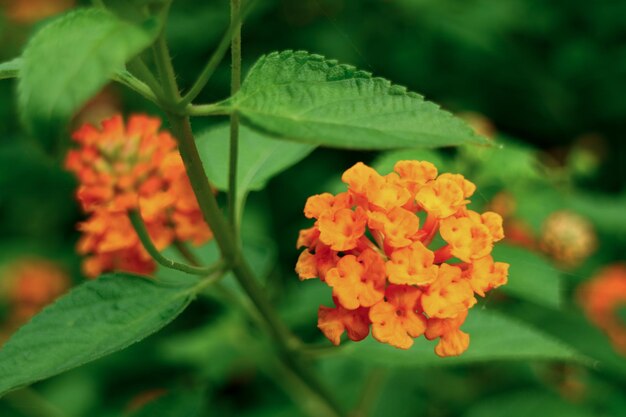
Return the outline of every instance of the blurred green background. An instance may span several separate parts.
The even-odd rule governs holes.
[[[493,198],[504,191],[516,203],[512,219],[523,225],[533,241],[541,242],[546,218],[563,209],[577,214],[590,224],[596,245],[569,266],[536,244],[516,255],[530,266],[521,270],[522,279],[533,280],[538,297],[548,289],[540,270],[558,283],[558,307],[522,296],[495,294],[484,303],[536,326],[604,365],[598,367],[548,362],[526,363],[498,362],[449,367],[393,368],[374,380],[373,416],[615,416],[626,415],[626,358],[615,352],[606,336],[584,319],[575,302],[575,289],[604,266],[626,259],[626,141],[626,1],[532,0],[260,0],[243,28],[244,67],[248,69],[261,54],[274,50],[303,49],[349,63],[418,92],[488,130],[505,147],[502,151],[471,148],[408,152],[402,156],[437,160],[439,167],[463,173],[478,184],[477,208],[492,207]],[[189,415],[297,416],[299,411],[270,377],[253,359],[264,358],[265,350],[246,349],[246,339],[256,337],[248,322],[234,314],[219,300],[201,299],[161,333],[125,351],[37,385],[38,399],[18,398],[0,400],[0,416],[46,416],[30,405],[43,400],[66,416],[140,415],[142,398],[160,397],[162,410],[181,400],[190,407]],[[15,80],[2,80],[0,90],[0,273],[22,258],[52,259],[78,283],[83,281],[74,247],[78,236],[74,225],[82,218],[73,196],[76,182],[62,167],[63,155],[45,153],[22,128],[15,107]],[[308,195],[337,189],[340,173],[357,161],[384,165],[393,155],[320,149],[273,180],[265,190],[250,195],[246,229],[265,250],[264,267],[270,274],[268,285],[277,303],[284,306],[292,325],[305,340],[321,342],[314,315],[322,295],[305,292],[292,270],[298,255],[294,245],[298,230],[309,225],[301,212]],[[181,86],[189,88],[219,40],[228,22],[228,3],[223,0],[174,0],[167,35]],[[73,2],[58,0],[3,0],[0,21],[0,62],[18,56],[28,38],[49,16],[42,11],[51,4],[61,10]],[[348,403],[356,399],[371,366],[360,362],[330,360],[322,365],[325,378]],[[112,110],[158,113],[157,109],[118,85],[112,85],[78,120],[91,120]],[[228,96],[230,67],[224,62],[198,101],[209,102]],[[108,0],[106,4],[128,19],[135,18],[138,1]],[[9,301],[0,294],[0,313],[9,316]],[[290,311],[296,301],[310,304],[310,311]],[[587,237],[576,235],[563,243],[575,246]],[[199,131],[214,121],[198,120],[193,127]],[[196,390],[178,395],[185,386]]]

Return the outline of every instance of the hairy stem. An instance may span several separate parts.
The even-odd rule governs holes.
[[[195,255],[186,244],[185,242],[179,240],[175,240],[173,244],[174,246],[183,257],[190,264],[194,266],[201,266],[201,262],[197,258]]]
[[[333,417],[343,416],[341,409],[317,378],[302,360],[297,350],[301,342],[294,336],[280,318],[269,300],[265,295],[254,274],[242,255],[240,246],[231,228],[218,205],[203,167],[196,145],[188,116],[180,114],[166,107],[165,111],[170,122],[172,131],[178,140],[179,148],[188,176],[204,218],[211,228],[226,265],[230,266],[239,283],[249,297],[265,323],[277,348],[278,354],[284,363],[325,402],[329,411],[328,416]],[[155,48],[157,66],[161,75],[168,78],[164,91],[167,103],[175,104],[179,100],[180,96],[171,62],[165,41],[162,34]]]
[[[154,103],[158,103],[158,99],[149,86],[129,73],[130,72],[122,71],[117,73],[113,76],[113,80],[122,84],[141,95],[146,99]]]
[[[226,106],[221,103],[217,103],[213,104],[189,105],[185,108],[185,114],[189,116],[207,116],[230,115],[232,111],[231,107]]]
[[[156,262],[165,267],[196,275],[205,276],[214,272],[220,268],[212,267],[205,267],[193,266],[180,263],[167,258],[161,254],[152,241],[145,224],[140,214],[137,210],[131,210],[128,214],[131,222],[141,242],[146,250]]]
[[[200,93],[212,76],[228,50],[236,36],[240,34],[241,24],[245,15],[251,8],[254,0],[247,2],[244,8],[238,8],[236,14],[232,14],[230,24],[228,29],[224,34],[220,42],[201,73],[198,77],[196,81],[190,89],[179,102],[180,107],[185,107],[190,104]]]
[[[129,71],[139,79],[145,83],[152,91],[156,97],[160,98],[163,96],[163,92],[161,90],[161,86],[159,82],[152,72],[141,58],[142,57],[137,57],[127,64]]]

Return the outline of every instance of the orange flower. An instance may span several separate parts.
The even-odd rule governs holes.
[[[341,180],[348,185],[348,187],[351,192],[365,196],[367,192],[371,187],[372,185],[376,186],[380,184],[383,178],[375,170],[361,162],[359,162],[344,172],[342,176]]]
[[[189,241],[196,245],[203,244],[212,237],[211,231],[203,220],[175,142],[169,133],[159,130],[161,123],[159,119],[141,115],[132,115],[126,124],[119,114],[102,122],[102,129],[86,124],[72,135],[79,147],[68,152],[65,166],[76,174],[80,184],[76,194],[84,211],[89,214],[89,218],[78,226],[83,235],[78,246],[78,252],[87,256],[82,268],[87,276],[94,277],[104,272],[115,270],[147,274],[154,270],[155,265],[143,248],[127,216],[128,210],[138,210],[143,218],[150,235],[158,249],[164,249],[175,241]]]
[[[469,267],[465,274],[474,292],[484,298],[486,292],[505,284],[506,284],[508,275],[509,265],[501,262],[494,262],[492,257],[489,255],[473,262]]]
[[[357,245],[359,239],[364,234],[367,221],[367,216],[363,209],[357,207],[354,211],[350,209],[340,209],[336,211],[330,211],[321,215],[318,221],[318,228],[320,232],[319,239],[334,250],[339,251],[344,251],[352,249]]]
[[[427,161],[399,161],[394,168],[395,172],[384,176],[362,163],[357,163],[343,174],[342,179],[349,190],[336,196],[326,193],[309,197],[304,210],[306,217],[317,220],[312,228],[301,230],[296,246],[306,248],[297,260],[296,271],[301,280],[318,277],[332,288],[336,309],[322,307],[319,312],[319,327],[332,343],[339,344],[343,333],[347,330],[351,339],[359,340],[367,335],[366,329],[371,323],[373,338],[405,350],[413,344],[413,339],[424,333],[428,322],[428,339],[440,338],[435,352],[441,356],[458,355],[468,348],[469,336],[458,329],[476,301],[475,294],[482,296],[488,291],[506,283],[509,265],[494,261],[490,255],[494,244],[504,237],[501,217],[492,211],[480,214],[466,208],[477,187],[461,175],[445,173],[437,176],[437,169]],[[448,244],[434,250],[428,248],[438,235]],[[454,258],[462,261],[453,264],[445,263]],[[422,226],[419,218],[425,219]]]
[[[420,206],[431,215],[439,219],[443,219],[453,215],[470,202],[466,199],[471,193],[473,184],[469,186],[469,181],[464,180],[462,176],[447,176],[443,174],[436,179],[425,184],[416,194],[416,199]]]
[[[420,241],[416,241],[408,247],[396,250],[391,255],[391,260],[386,263],[386,270],[390,284],[424,285],[432,283],[437,277],[438,267],[433,264],[434,260],[434,253],[425,247]]]
[[[462,277],[462,272],[460,268],[446,264],[442,264],[438,271],[437,277],[422,296],[422,306],[424,311],[429,317],[442,318],[452,318],[472,307],[476,302],[470,283]]]
[[[315,246],[315,253],[312,253],[306,250],[301,253],[296,266],[296,271],[301,280],[315,278],[319,277],[320,279],[325,280],[326,275],[330,269],[334,268],[339,260],[339,257],[336,251],[332,251],[329,247],[321,243],[320,243]]]
[[[75,2],[74,0],[10,0],[3,7],[9,19],[19,23],[29,24],[61,12],[74,6]]]
[[[155,268],[155,264],[140,242],[126,213],[112,213],[105,210],[92,213],[86,221],[78,224],[78,230],[83,232],[77,246],[78,253],[87,255],[82,264],[83,273],[89,277],[96,277],[107,271],[119,270],[139,274],[151,274]],[[153,239],[158,249],[164,249],[170,239]],[[149,232],[152,237],[158,237],[159,229],[153,229],[159,224],[149,224]]]
[[[365,338],[369,333],[369,328],[368,309],[361,307],[354,310],[348,310],[339,305],[334,308],[323,306],[319,306],[318,317],[318,327],[329,340],[335,345],[339,345],[341,336],[345,331],[351,340],[359,341]]]
[[[433,318],[428,320],[427,328],[425,332],[425,336],[428,340],[432,340],[436,338],[440,339],[435,349],[435,353],[440,357],[457,356],[466,351],[469,346],[470,335],[460,330],[460,327],[464,322],[469,312],[465,311],[456,317],[445,319]]]
[[[367,249],[357,257],[353,255],[347,255],[339,260],[336,267],[328,271],[325,278],[327,284],[333,288],[333,294],[342,306],[349,310],[353,310],[359,307],[369,307],[383,298],[384,293],[385,277],[384,262],[372,249]]]
[[[432,163],[425,161],[399,161],[394,165],[394,170],[400,177],[403,182],[406,189],[410,191],[411,195],[414,197],[417,192],[423,185],[437,177],[438,170]]]
[[[3,272],[0,278],[0,298],[6,297],[8,308],[7,322],[3,323],[4,331],[9,334],[21,326],[46,306],[62,295],[70,288],[71,282],[70,278],[66,271],[54,262],[38,258],[24,258],[11,263]],[[0,345],[2,341],[0,336]]]
[[[369,220],[368,223],[370,230],[383,232],[385,239],[385,243],[390,246],[396,248],[401,248],[410,245],[412,242],[411,237],[416,234],[419,229],[419,218],[413,213],[401,207],[395,207],[387,213],[377,211],[369,212],[368,215]]]
[[[626,264],[614,264],[603,269],[589,281],[581,286],[578,292],[578,296],[579,302],[589,319],[605,332],[609,337],[615,348],[624,355],[626,355],[626,323],[618,314],[618,310],[626,308]]]
[[[411,286],[403,285],[389,285],[385,292],[385,299],[377,303],[370,309],[369,316],[372,323],[372,334],[379,341],[403,349],[407,349],[413,345],[413,339],[423,334],[426,329],[426,319],[422,314],[419,301],[422,293],[419,289]]]
[[[469,217],[449,217],[441,221],[440,226],[440,232],[443,239],[450,244],[451,250],[451,254],[461,260],[467,262],[481,258],[487,255],[491,252],[493,245],[493,238],[490,229],[483,224]]]

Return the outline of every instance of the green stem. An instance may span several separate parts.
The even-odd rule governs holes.
[[[201,266],[201,263],[195,255],[184,242],[179,240],[175,240],[173,244],[178,251],[187,261],[190,265],[197,266]]]
[[[200,93],[212,76],[228,50],[235,38],[240,32],[242,22],[249,9],[250,11],[255,0],[251,0],[245,5],[244,9],[238,8],[236,14],[231,14],[231,21],[228,29],[224,34],[220,42],[201,73],[194,84],[179,102],[180,107],[185,107],[190,104]]]
[[[149,86],[144,83],[140,80],[136,78],[130,73],[125,71],[122,71],[117,73],[113,76],[113,80],[128,87],[132,90],[136,92],[148,100],[154,103],[159,103],[157,98]]]
[[[195,294],[201,294],[207,288],[211,286],[218,286],[221,279],[226,275],[227,269],[224,265],[220,263],[217,267],[215,271],[203,279],[199,281],[199,282],[195,287]]]
[[[232,229],[238,237],[237,188],[237,174],[238,154],[239,132],[239,117],[237,113],[233,112],[230,117],[230,138],[229,161],[229,181],[228,196],[229,218]],[[236,28],[232,34],[231,47],[231,96],[233,96],[239,91],[241,83],[241,28],[242,24],[239,20],[241,5],[241,0],[231,0],[231,27]]]
[[[237,280],[253,303],[267,325],[282,360],[300,379],[319,395],[333,412],[328,416],[339,417],[343,415],[341,408],[301,360],[297,352],[300,342],[290,331],[275,311],[271,303],[266,297],[254,274],[242,255],[238,242],[217,203],[199,156],[188,116],[183,115],[166,107],[165,111],[170,123],[172,132],[178,140],[179,150],[187,171],[188,176],[204,218],[213,231],[214,237],[226,264],[230,266]],[[168,77],[164,90],[166,103],[176,103],[180,97],[173,69],[165,41],[162,34],[155,48],[155,56],[160,75]]]
[[[140,214],[137,210],[132,210],[128,212],[130,220],[138,236],[144,247],[154,260],[165,267],[196,275],[205,276],[215,272],[218,268],[214,266],[206,267],[192,266],[180,263],[167,258],[161,254],[152,241],[145,224]]]
[[[165,101],[168,106],[175,106],[181,97],[176,80],[175,75],[165,37],[165,24],[163,24],[161,31],[153,47],[154,56],[162,87]],[[164,22],[170,6],[169,1],[161,14]]]
[[[160,83],[151,71],[139,56],[128,63],[128,67],[131,73],[144,82],[152,91],[159,98],[163,96]]]
[[[190,116],[207,116],[226,115],[230,115],[232,111],[231,108],[221,103],[217,103],[216,104],[188,105],[185,109],[185,113]]]

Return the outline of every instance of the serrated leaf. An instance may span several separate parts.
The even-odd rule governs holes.
[[[271,178],[303,159],[315,149],[314,145],[289,142],[269,138],[251,129],[241,126],[239,134],[239,147],[237,181],[239,196],[243,199],[248,192],[263,189]],[[230,136],[229,125],[221,125],[205,131],[197,136],[197,144],[207,175],[214,186],[223,191],[228,191],[229,140]]]
[[[32,133],[42,140],[57,133],[75,112],[106,84],[116,72],[123,69],[125,63],[149,45],[157,34],[155,21],[148,21],[143,28],[121,20],[103,9],[80,9],[69,13],[51,22],[33,36],[24,50],[18,90],[18,103],[23,120]]]
[[[185,281],[166,286],[147,279],[125,274],[112,274],[82,284],[34,317],[30,322],[18,330],[0,350],[0,395],[8,391],[52,376],[122,349],[145,338],[170,322],[188,305],[193,296],[196,279],[188,277]]]
[[[541,256],[525,249],[504,244],[497,244],[493,250],[493,256],[496,261],[510,263],[508,284],[498,289],[504,292],[529,301],[549,307],[559,308],[563,302],[563,292],[561,274],[550,262]]]
[[[22,64],[22,57],[18,57],[6,62],[0,64],[0,80],[4,79],[13,78],[18,78],[19,74]]]
[[[359,360],[382,364],[386,366],[412,367],[439,366],[474,363],[490,361],[531,360],[559,360],[585,362],[589,360],[566,345],[532,327],[495,312],[482,310],[475,308],[470,311],[466,322],[461,329],[470,334],[470,345],[467,351],[458,357],[440,358],[434,354],[435,341],[428,341],[423,338],[418,339],[410,350],[402,350],[377,342],[371,336],[359,343],[352,343],[344,348],[341,354]]]
[[[384,79],[372,77],[369,73],[302,51],[286,51],[262,56],[250,71],[238,93],[223,104],[240,113],[244,122],[257,129],[284,139],[333,147],[355,149],[386,149],[425,146],[431,147],[455,145],[470,143],[488,143],[485,139],[477,135],[462,121],[422,97]]]

